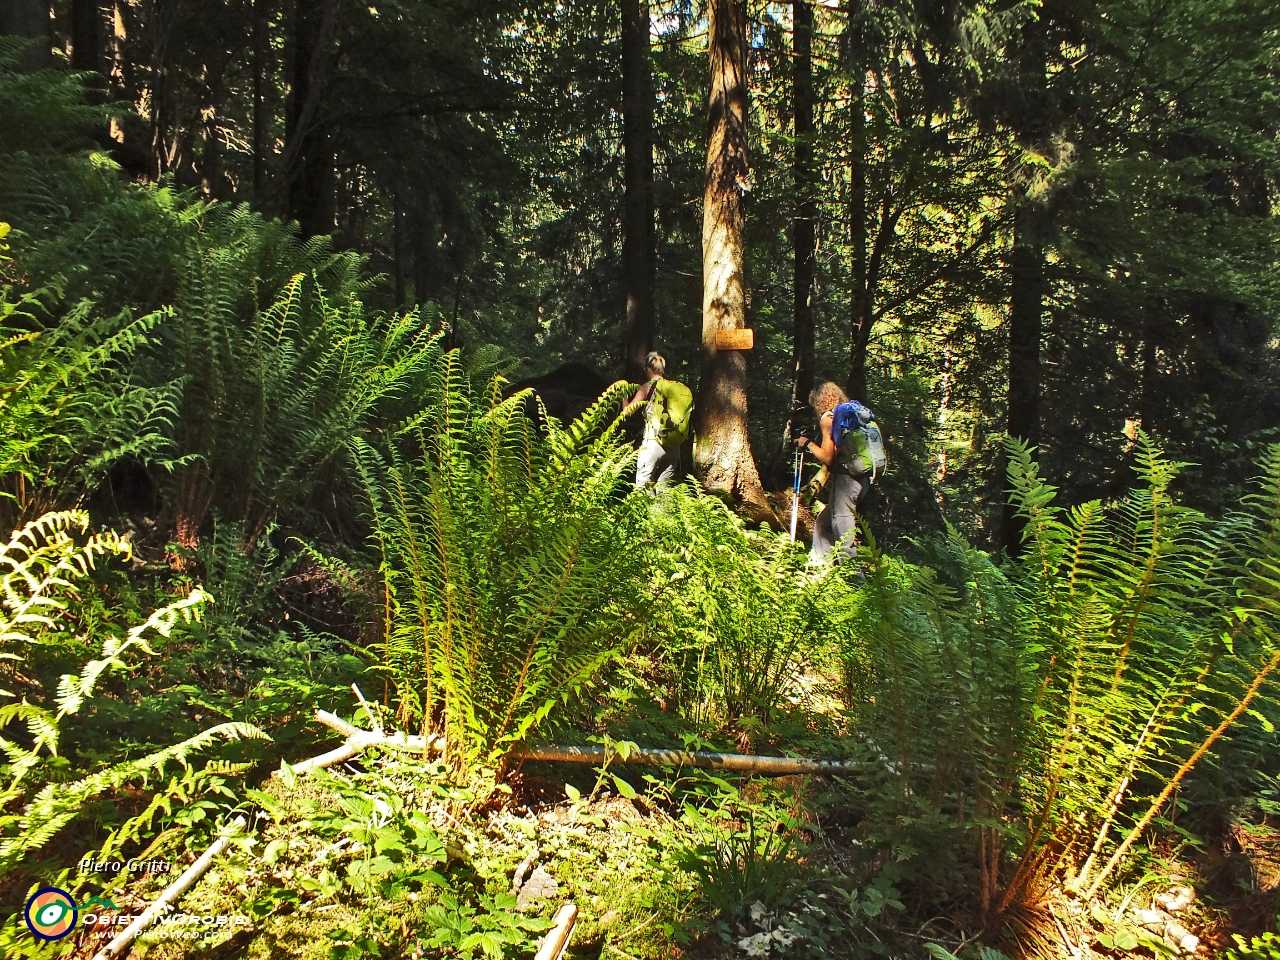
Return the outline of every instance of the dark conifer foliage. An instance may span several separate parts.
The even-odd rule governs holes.
[[[1139,428],[1194,465],[1182,475],[1193,502],[1209,510],[1233,502],[1280,418],[1275,339],[1277,8],[1263,0],[978,4],[963,0],[911,5],[865,0],[846,5],[750,2],[746,12],[746,154],[741,180],[744,323],[757,333],[740,392],[765,487],[786,483],[780,440],[812,382],[833,378],[875,408],[889,435],[895,466],[865,507],[892,534],[926,531],[948,518],[989,543],[1017,546],[1017,518],[1004,515],[999,437],[1021,437],[1067,497],[1114,496],[1123,489]],[[378,306],[434,305],[454,344],[501,343],[533,377],[569,360],[637,378],[639,357],[655,346],[668,355],[674,376],[697,387],[703,368],[703,215],[709,90],[706,8],[672,0],[513,5],[505,0],[364,3],[240,0],[212,7],[196,0],[111,5],[92,0],[5,3],[5,28],[32,39],[22,62],[35,67],[49,38],[53,69],[82,71],[93,98],[119,106],[93,137],[130,174],[297,221],[302,237],[329,234],[385,277],[365,294]]]

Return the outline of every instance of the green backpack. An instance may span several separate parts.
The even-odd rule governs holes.
[[[663,378],[655,382],[652,397],[654,408],[652,414],[658,441],[666,449],[678,448],[689,436],[693,410],[693,397],[689,388],[678,382]]]

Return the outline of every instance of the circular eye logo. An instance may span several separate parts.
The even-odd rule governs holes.
[[[65,937],[74,930],[78,917],[78,907],[70,895],[61,889],[46,886],[37,891],[27,902],[25,912],[25,920],[33,935],[45,941],[56,941]]]

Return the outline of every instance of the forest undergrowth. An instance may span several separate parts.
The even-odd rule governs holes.
[[[240,206],[208,204],[172,186],[127,186],[102,154],[75,149],[83,125],[100,119],[68,75],[0,71],[0,129],[28,132],[0,142],[3,294],[0,308],[0,515],[14,532],[0,550],[0,894],[4,956],[92,956],[107,925],[41,945],[28,932],[21,907],[44,884],[136,914],[173,875],[82,870],[84,861],[190,861],[223,834],[230,849],[181,902],[182,913],[233,918],[196,941],[144,934],[139,955],[166,957],[528,957],[562,901],[581,909],[571,957],[1042,957],[1211,955],[1274,957],[1280,804],[1275,725],[1280,719],[1280,449],[1261,458],[1251,498],[1216,518],[1181,504],[1172,487],[1181,468],[1144,435],[1134,441],[1132,490],[1117,501],[1061,505],[1024,445],[1007,445],[1008,483],[1026,538],[1016,560],[974,548],[956,531],[883,550],[866,528],[856,563],[815,569],[788,536],[749,524],[692,482],[654,493],[631,490],[634,455],[618,418],[631,386],[617,383],[572,423],[557,422],[534,392],[510,389],[512,359],[495,349],[452,349],[433,310],[385,314],[364,307],[364,262]],[[627,763],[644,746],[845,760],[842,775],[766,780]],[[335,746],[316,709],[436,744],[425,756],[386,748],[304,776],[289,765]],[[518,760],[518,747],[548,743],[604,746],[606,761],[595,767]]]

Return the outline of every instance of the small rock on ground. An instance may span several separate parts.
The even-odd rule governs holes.
[[[558,893],[558,886],[557,881],[539,865],[529,876],[520,888],[517,900],[517,908],[522,911],[531,908],[535,901],[541,899],[550,899],[556,897]]]

